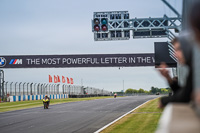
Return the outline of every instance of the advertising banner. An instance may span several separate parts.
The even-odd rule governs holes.
[[[24,55],[6,56],[0,55],[0,68],[50,68],[79,67],[124,67],[145,66],[154,66],[155,61],[154,59],[154,55],[155,54],[152,53],[148,54],[94,54],[74,55]]]

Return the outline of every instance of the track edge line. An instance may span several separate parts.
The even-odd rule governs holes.
[[[124,117],[132,112],[143,105],[150,101],[150,100],[149,100],[145,102],[140,105],[139,105],[130,111],[121,116],[108,124],[96,131],[93,133],[99,133],[105,129],[106,128],[113,124]],[[150,99],[152,100],[154,99]]]

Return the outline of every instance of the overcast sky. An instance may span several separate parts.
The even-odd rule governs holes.
[[[14,0],[0,0],[0,55],[52,55],[81,54],[107,54],[130,53],[154,53],[154,42],[158,42],[167,41],[167,38],[157,39],[133,39],[122,41],[101,41],[95,42],[92,30],[91,21],[93,16],[93,12],[104,11],[128,11],[131,18],[161,17],[165,14],[172,17],[176,15],[160,0],[103,0],[99,1],[89,0]],[[84,86],[90,86],[111,91],[121,91],[123,88],[123,79],[124,81],[124,89],[131,88],[137,89],[142,88],[148,91],[152,86],[161,87],[166,87],[168,86],[166,82],[153,67],[132,67],[124,68],[112,67],[110,68],[66,68],[14,69],[4,69],[5,73],[5,81],[44,83],[48,83],[48,75],[59,75],[74,78],[74,82],[76,85],[80,85],[82,80]],[[182,0],[167,0],[181,13],[182,8]]]

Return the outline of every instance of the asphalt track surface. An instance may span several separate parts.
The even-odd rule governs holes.
[[[49,109],[43,109],[43,107],[40,107],[15,111],[0,113],[0,133],[40,133],[44,132],[49,133],[92,133],[96,131],[129,111],[143,103],[151,99],[158,97],[154,95],[151,96],[138,96],[122,97],[114,99],[114,98],[86,101],[74,102],[55,105],[50,105]]]

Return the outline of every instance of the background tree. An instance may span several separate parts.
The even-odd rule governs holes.
[[[158,87],[153,87],[152,85],[150,92],[154,94],[158,93],[156,92],[160,92],[162,91],[157,88]]]
[[[157,92],[161,93],[166,94],[171,92],[171,89],[169,88],[163,88],[153,87],[152,85],[150,92],[151,93],[156,94]]]
[[[133,93],[138,93],[138,90],[134,89],[133,88]]]
[[[140,88],[138,91],[138,93],[145,93],[144,89]]]
[[[169,93],[169,89],[165,88],[161,88],[161,93],[166,93],[164,94]]]
[[[128,94],[129,93],[130,94],[134,93],[134,89],[130,88],[126,90],[125,93]]]

